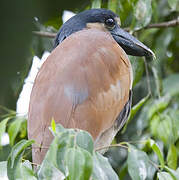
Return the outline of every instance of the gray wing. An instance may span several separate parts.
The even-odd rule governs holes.
[[[118,116],[115,123],[115,127],[119,130],[123,127],[127,120],[129,116],[131,110],[132,100],[132,90],[130,90],[129,95],[129,99],[127,103],[125,105],[123,109]]]

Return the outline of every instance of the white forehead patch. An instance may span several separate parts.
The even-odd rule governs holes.
[[[91,29],[98,29],[103,31],[107,31],[107,29],[105,27],[104,23],[100,23],[96,22],[98,23],[88,23],[86,24],[86,28]]]
[[[121,26],[121,22],[119,17],[116,17],[115,19],[118,25]]]

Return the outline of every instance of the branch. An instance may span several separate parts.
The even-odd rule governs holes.
[[[105,149],[107,149],[113,147],[120,147],[128,149],[128,147],[121,144],[114,144],[112,145],[100,147],[95,149],[95,151],[99,151]]]
[[[179,16],[178,18],[170,21],[159,23],[153,24],[149,24],[149,25],[145,27],[145,29],[154,28],[163,28],[170,27],[174,27],[179,25]]]
[[[150,24],[143,28],[144,29],[159,28],[161,28],[174,27],[179,25],[179,17],[175,19],[170,21],[160,23]],[[130,31],[130,28],[128,27],[123,29],[128,32]],[[139,30],[141,30],[140,28]]]
[[[179,26],[179,16],[178,18],[170,21],[160,23],[150,24],[148,26],[144,27],[144,29],[157,28],[163,28],[172,27]],[[41,31],[32,31],[33,34],[43,37],[51,38],[55,38],[56,34],[57,33],[53,33]],[[124,28],[124,30],[128,31],[131,29],[127,28]]]
[[[32,165],[39,166],[40,166],[40,164],[34,163],[29,161]],[[22,161],[26,161],[26,159],[22,158]]]
[[[47,32],[41,31],[32,31],[33,34],[43,37],[51,38],[55,38],[56,34],[56,33]]]

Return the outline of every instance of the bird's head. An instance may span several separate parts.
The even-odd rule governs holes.
[[[63,25],[60,29],[56,37],[54,47],[55,47],[59,44],[67,37],[73,33],[79,31],[83,29],[94,28],[101,29],[99,30],[110,32],[110,33],[118,44],[121,46],[128,55],[139,56],[146,56],[146,57],[150,56],[154,56],[154,53],[146,46],[134,37],[127,32],[120,28],[120,20],[118,16],[113,12],[109,10],[103,9],[91,9],[82,12],[76,15],[71,18],[66,22]]]

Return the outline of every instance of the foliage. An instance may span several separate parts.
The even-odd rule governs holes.
[[[2,166],[0,171],[0,175],[4,176],[8,175],[9,180],[20,179],[50,179],[67,179],[72,180],[81,179],[86,180],[90,178],[96,180],[117,180],[118,176],[117,175],[112,168],[107,159],[93,149],[93,141],[91,136],[88,132],[76,129],[66,129],[59,125],[55,125],[53,122],[53,126],[56,128],[51,127],[51,130],[54,136],[54,139],[41,165],[36,166],[37,171],[33,170],[31,162],[23,158],[24,152],[28,146],[32,145],[36,141],[30,140],[22,140],[17,143],[12,149],[7,161],[1,162],[0,166]],[[159,147],[155,141],[151,139],[149,139],[143,142],[145,146],[146,146],[154,152],[160,161],[160,165],[155,164],[155,167],[146,152],[138,149],[134,146],[129,143],[120,143],[121,147],[128,149],[127,161],[128,171],[132,179],[152,179],[154,174],[150,172],[156,173],[156,165],[158,169],[157,177],[162,178],[166,176],[170,176],[174,179],[179,179],[178,168],[176,171],[166,166],[165,167],[164,157]],[[166,158],[169,159],[173,162],[173,148],[171,148],[169,157]],[[7,171],[3,172],[5,168]]]
[[[106,158],[95,151],[91,137],[88,133],[80,130],[65,129],[59,125],[55,125],[54,121],[52,121],[51,128],[55,137],[43,162],[40,166],[37,171],[34,170],[29,158],[26,153],[28,149],[27,147],[34,142],[26,140],[26,128],[27,124],[25,118],[18,117],[13,110],[3,109],[0,125],[0,143],[3,132],[8,132],[10,139],[10,145],[0,147],[0,178],[5,176],[7,168],[9,179],[56,179],[63,174],[68,179],[89,179],[90,175],[94,179],[117,179],[117,175],[121,180],[150,180],[154,179],[165,180],[174,180],[179,179],[179,168],[178,166],[179,156],[179,75],[178,36],[178,27],[152,28],[147,27],[149,24],[169,21],[178,17],[179,5],[179,0],[110,0],[106,1],[96,0],[92,0],[91,5],[86,4],[79,9],[74,9],[74,13],[91,7],[95,8],[99,7],[111,9],[120,16],[122,27],[127,27],[128,32],[132,33],[154,51],[156,55],[156,59],[146,64],[143,58],[133,57],[129,57],[132,65],[134,74],[133,91],[133,107],[128,121],[122,131],[118,133],[114,142],[118,145],[113,144],[105,154]],[[32,56],[35,55],[41,56],[44,50],[52,50],[53,39],[34,36],[29,47]],[[45,22],[37,21],[35,23],[36,28],[41,31],[53,32],[57,32],[56,27],[59,27],[59,22],[61,22],[61,17],[55,15]],[[148,67],[149,74],[146,73]],[[16,89],[20,88],[17,85]],[[7,162],[7,155],[9,157]]]
[[[97,152],[93,151],[93,141],[91,135],[87,132],[81,130],[67,129],[63,128],[61,125],[57,125],[56,129],[53,133],[55,138],[50,146],[48,151],[42,163],[38,168],[36,172],[32,169],[32,166],[30,162],[26,160],[24,161],[22,157],[25,149],[35,141],[31,140],[22,140],[14,146],[10,155],[7,162],[5,160],[2,164],[2,168],[0,171],[0,174],[4,174],[1,171],[7,168],[7,172],[9,180],[18,179],[50,179],[60,179],[77,180],[75,179],[87,180],[90,178],[96,180],[96,179],[105,180],[109,179],[114,180],[118,179],[117,175],[112,168],[107,159]]]

